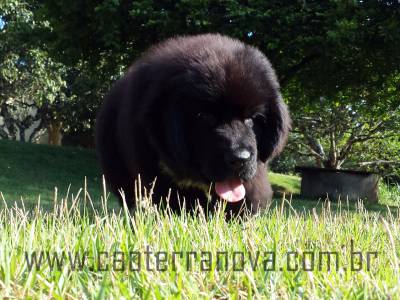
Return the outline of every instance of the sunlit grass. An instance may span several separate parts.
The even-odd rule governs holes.
[[[275,199],[269,211],[257,216],[247,216],[227,222],[220,211],[208,217],[204,213],[175,215],[166,210],[154,209],[146,197],[140,197],[139,210],[132,212],[122,209],[104,189],[93,151],[73,148],[65,148],[0,141],[0,277],[0,298],[30,298],[79,299],[86,298],[209,299],[277,298],[290,299],[346,298],[350,299],[375,298],[395,299],[400,297],[399,285],[400,279],[399,263],[400,249],[399,217],[400,192],[397,186],[380,185],[380,203],[364,206],[362,202],[332,202],[322,199],[311,201],[299,197],[300,181],[299,177],[270,173],[269,178],[275,191]],[[35,252],[39,255],[42,251],[54,254],[88,255],[89,261],[78,271],[65,261],[63,266],[51,268],[54,262],[45,260],[39,269],[30,269],[25,259]],[[157,270],[156,256],[150,256],[148,269],[145,251],[163,251],[168,256],[166,269]],[[318,263],[323,251],[338,252],[340,265],[337,271],[333,263],[328,271],[325,261]],[[351,244],[353,240],[354,251],[362,251],[364,264],[359,271],[351,271]],[[129,253],[135,251],[141,253],[141,270],[129,269]],[[189,253],[196,252],[197,257],[190,256],[190,269],[185,256],[172,263],[171,256],[175,252]],[[276,252],[274,271],[265,270],[264,265],[272,257],[265,252]],[[124,272],[116,256],[117,265],[113,267],[113,254],[125,254]],[[220,268],[225,261],[217,261],[218,252],[227,253],[229,266]],[[244,265],[233,264],[234,253],[244,256]],[[369,270],[366,259],[368,251],[377,253],[376,259],[371,253]],[[289,271],[287,255],[291,269],[295,261],[299,264],[297,270]],[[314,271],[304,271],[314,262]],[[353,256],[357,268],[358,256]],[[211,254],[211,262],[204,254]],[[108,270],[103,270],[104,264],[108,264]],[[110,257],[104,258],[105,250]],[[309,255],[314,252],[314,260]],[[259,258],[255,268],[257,253]]]
[[[394,205],[399,206],[400,204],[400,183],[390,183],[381,181],[379,187],[379,199],[381,199],[381,202],[385,202],[388,205]]]
[[[257,216],[247,216],[227,222],[220,210],[209,217],[203,213],[175,215],[166,210],[160,211],[151,206],[147,197],[142,197],[139,209],[133,213],[123,209],[110,209],[105,196],[96,205],[86,190],[82,189],[79,193],[54,201],[52,210],[44,209],[39,204],[33,209],[25,209],[22,202],[16,202],[11,206],[4,202],[0,215],[0,297],[37,298],[48,297],[57,299],[108,298],[188,299],[265,298],[279,297],[285,299],[303,297],[312,299],[323,298],[396,298],[400,296],[399,284],[400,211],[390,211],[384,216],[379,212],[369,212],[359,202],[353,210],[347,209],[345,204],[336,204],[334,209],[330,202],[322,202],[322,209],[296,210],[290,201],[283,198],[277,201],[268,212]],[[36,251],[62,255],[62,252],[82,255],[85,251],[92,260],[80,270],[72,270],[68,263],[52,270],[46,260],[38,270],[28,268],[26,257]],[[339,269],[332,263],[330,271],[323,263],[319,264],[318,259],[323,251],[336,251],[339,256]],[[362,251],[363,264],[359,271],[351,271],[351,247],[353,241],[353,251]],[[130,271],[128,257],[130,252],[141,252],[141,271],[137,270],[138,264]],[[272,251],[276,252],[274,271],[266,271],[263,264],[272,257],[264,253]],[[113,267],[113,255],[120,252],[125,254],[125,269],[118,263]],[[238,252],[244,255],[244,265],[233,264],[233,255]],[[166,253],[167,260],[166,264],[157,264],[155,252]],[[217,261],[218,252],[227,252],[228,266],[224,267],[224,260]],[[369,270],[366,261],[367,251],[377,252],[377,256],[371,256]],[[194,251],[198,255],[190,261],[190,269],[185,255]],[[182,252],[184,258],[172,261],[173,252]],[[250,255],[255,260],[258,252],[259,256],[257,267],[251,265]],[[99,270],[96,258],[101,258],[100,268],[105,268],[108,263],[108,270]],[[353,255],[355,268],[359,268],[358,257]],[[153,253],[146,262],[145,251]],[[210,252],[211,261],[203,254]],[[312,267],[314,262],[314,271],[304,271]],[[138,263],[137,255],[131,262]],[[201,268],[206,257],[206,268]],[[310,251],[314,253],[314,260],[310,257]],[[109,252],[107,258],[103,251]],[[267,263],[268,270],[273,267]],[[297,253],[289,256],[290,251]]]
[[[278,193],[295,194],[300,194],[301,179],[299,176],[282,174],[277,173],[269,172],[268,177],[274,189],[274,192]]]

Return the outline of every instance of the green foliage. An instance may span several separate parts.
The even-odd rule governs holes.
[[[48,54],[46,47],[41,40],[41,36],[42,32],[48,29],[48,22],[44,21],[38,22],[34,19],[33,11],[36,5],[23,1],[8,1],[0,5],[0,15],[6,24],[0,32],[0,39],[2,42],[0,45],[0,103],[6,101],[11,103],[15,101],[31,104],[33,102],[38,106],[49,105],[57,99],[63,101],[63,95],[62,91],[65,87],[65,83],[64,79],[65,69],[62,65],[54,61]]]
[[[49,55],[47,44],[42,40],[46,32],[50,31],[49,25],[46,20],[36,20],[34,13],[39,5],[36,1],[5,1],[0,4],[0,16],[4,24],[0,32],[0,89],[0,115],[2,123],[0,130],[0,138],[18,139],[22,141],[32,141],[40,130],[59,114],[60,104],[66,101],[65,93],[66,85],[65,79],[66,68]],[[33,128],[27,137],[27,128]]]
[[[400,183],[400,135],[396,133],[394,136],[383,139],[379,139],[359,145],[355,150],[358,156],[352,157],[349,163],[355,165],[361,165],[365,169],[369,171],[376,172],[383,175],[388,181]]]
[[[399,92],[400,80],[399,73],[394,73],[386,78],[380,85],[375,86],[368,83],[343,90],[339,90],[334,94],[312,98],[308,95],[302,94],[304,89],[293,82],[286,88],[285,94],[291,108],[294,128],[289,147],[292,155],[300,155],[304,157],[314,157],[317,165],[333,168],[348,167],[358,167],[381,173],[385,176],[394,176],[399,170],[398,160],[399,156],[395,146],[383,147],[384,144],[395,145],[399,137],[398,133],[400,129],[400,103]],[[383,167],[376,163],[362,165],[367,161],[384,162]],[[388,161],[393,162],[393,166],[388,167]]]
[[[35,49],[29,49],[20,54],[14,52],[5,54],[0,64],[1,98],[6,101],[13,102],[29,103],[34,102],[37,106],[50,105],[57,99],[59,100],[64,97],[62,91],[65,86],[65,82],[63,78],[64,69],[61,65],[56,63],[50,59],[46,53],[37,48]]]
[[[299,139],[305,142],[304,134],[298,132],[305,119],[322,118],[322,123],[306,125],[308,134],[326,148],[330,145],[331,138],[325,129],[336,126],[337,146],[344,148],[353,130],[361,122],[364,130],[371,129],[374,123],[384,121],[378,133],[383,136],[398,129],[399,89],[400,30],[400,4],[396,1],[246,1],[227,0],[182,1],[124,0],[88,1],[46,0],[42,2],[14,0],[2,5],[0,14],[6,22],[1,34],[7,42],[0,46],[0,60],[4,65],[2,71],[3,85],[0,92],[20,97],[28,94],[39,103],[55,101],[49,108],[59,112],[57,119],[63,118],[64,131],[91,134],[98,106],[110,86],[139,55],[152,44],[176,35],[210,32],[218,32],[238,38],[261,49],[271,60],[277,70],[284,94],[294,117],[294,131],[292,148],[298,148]],[[360,155],[355,151],[360,146],[355,143],[345,160],[351,161]],[[29,63],[30,69],[17,63],[19,60]],[[292,153],[304,152],[304,149],[292,149]],[[306,148],[308,156],[313,153]]]
[[[339,1],[290,1],[284,3],[280,1],[252,1],[244,3],[239,1],[155,1],[149,0],[135,1],[123,0],[119,1],[85,2],[45,1],[40,10],[44,19],[49,21],[53,29],[53,45],[57,55],[65,62],[72,66],[82,59],[98,66],[104,58],[111,74],[115,74],[115,68],[129,65],[134,58],[153,43],[175,35],[205,32],[219,32],[239,38],[258,47],[270,57],[284,83],[295,77],[306,87],[326,92],[351,86],[371,80],[370,71],[380,69],[382,77],[396,69],[399,50],[395,43],[400,37],[398,29],[399,6],[398,2],[368,1],[343,2]]]

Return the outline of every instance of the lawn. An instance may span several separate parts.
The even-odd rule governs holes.
[[[0,191],[5,199],[8,203],[23,199],[28,206],[37,204],[39,194],[40,196],[40,201],[44,207],[52,207],[56,192],[59,199],[64,198],[67,194],[71,195],[78,193],[81,188],[83,189],[85,185],[85,178],[88,192],[93,199],[99,199],[102,192],[102,180],[100,171],[98,167],[94,151],[79,148],[67,147],[57,147],[45,145],[35,145],[27,143],[19,143],[11,141],[0,140]]]
[[[80,299],[85,298],[96,299],[115,298],[176,299],[308,298],[387,299],[400,297],[400,232],[399,191],[383,186],[380,205],[364,206],[361,202],[353,204],[331,202],[327,200],[314,201],[302,199],[298,196],[300,182],[298,177],[279,174],[269,174],[277,196],[269,211],[260,215],[226,222],[221,213],[206,217],[202,214],[177,216],[165,211],[158,211],[149,205],[144,205],[134,213],[119,209],[113,197],[105,199],[100,175],[93,151],[74,148],[65,148],[0,141],[0,298],[30,298]],[[149,204],[144,196],[143,203]]]

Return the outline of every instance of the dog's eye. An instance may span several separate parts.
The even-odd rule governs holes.
[[[257,120],[262,122],[266,122],[266,116],[264,114],[257,112],[259,113],[255,113],[252,117],[252,120],[256,121]]]
[[[253,127],[254,124],[253,119],[249,118],[248,118],[244,120],[245,125],[249,127]]]
[[[216,117],[213,115],[209,113],[201,112],[202,113],[198,113],[197,116],[200,120],[206,123],[211,126],[215,125],[216,123]]]

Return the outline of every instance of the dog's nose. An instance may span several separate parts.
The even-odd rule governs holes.
[[[231,153],[227,153],[225,156],[225,159],[226,163],[230,165],[230,166],[237,167],[242,165],[248,161],[249,159],[250,161],[251,155],[252,155],[250,151],[246,149],[239,149]]]

